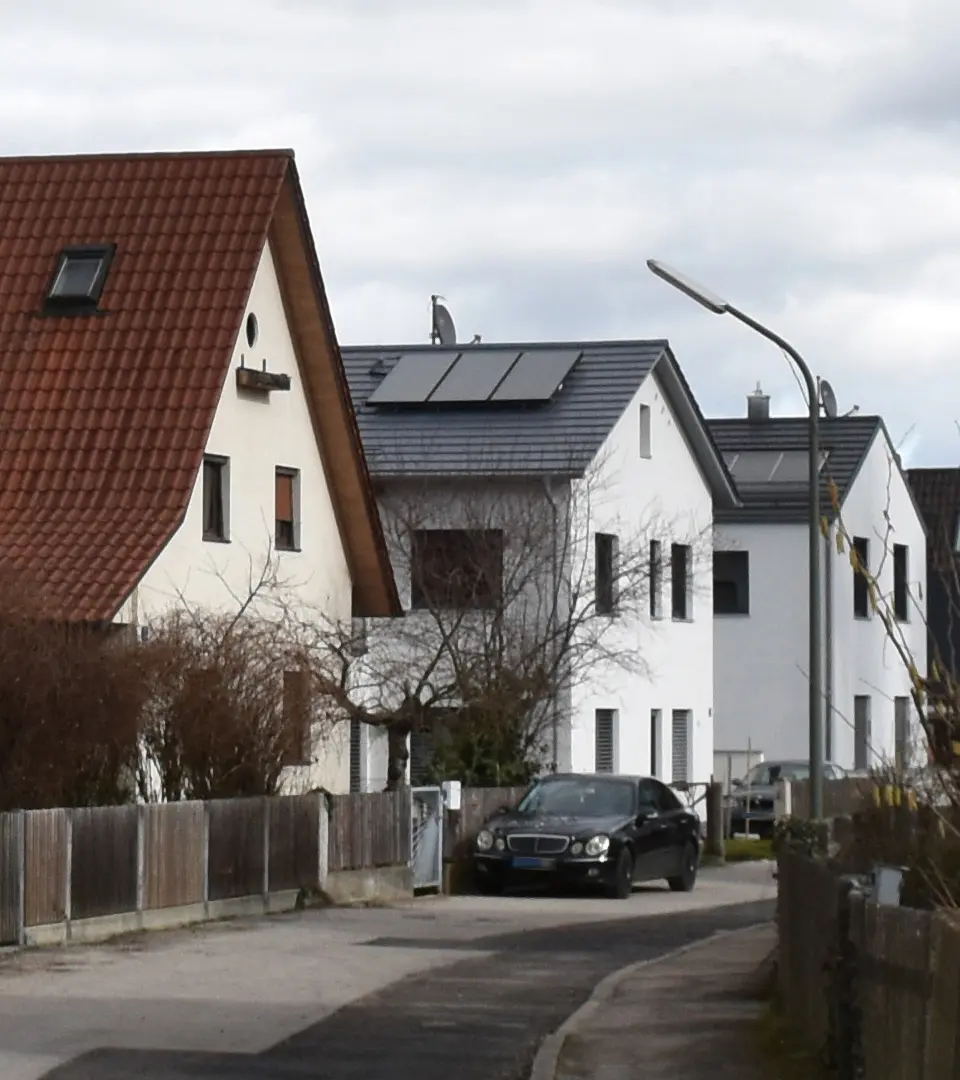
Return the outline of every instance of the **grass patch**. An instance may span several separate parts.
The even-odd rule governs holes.
[[[758,1047],[763,1058],[770,1066],[770,1075],[775,1076],[780,1080],[820,1080],[829,1076],[818,1054],[803,1045],[794,1032],[790,1030],[777,1003],[772,1001],[757,1022],[757,1035]]]
[[[767,838],[761,839],[729,838],[724,841],[724,854],[727,862],[736,862],[766,860],[773,860],[772,840]]]

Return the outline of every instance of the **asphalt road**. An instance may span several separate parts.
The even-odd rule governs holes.
[[[652,958],[714,933],[771,919],[772,899],[736,902],[746,897],[771,896],[770,886],[730,885],[703,875],[698,901],[659,891],[642,892],[621,906],[607,901],[557,902],[532,899],[441,901],[397,912],[307,913],[296,920],[258,926],[251,931],[207,930],[192,935],[200,950],[222,948],[235,958],[251,942],[246,965],[250,979],[263,972],[263,998],[249,1014],[237,1010],[256,1001],[256,983],[243,989],[223,985],[222,1000],[203,1003],[201,995],[217,994],[212,985],[190,985],[188,936],[176,947],[150,944],[129,957],[129,976],[148,980],[152,962],[159,975],[164,962],[186,981],[183,1012],[162,1014],[171,1004],[144,986],[138,1001],[89,999],[89,988],[123,973],[123,961],[102,948],[82,963],[83,982],[57,984],[49,971],[20,972],[43,988],[42,1004],[27,984],[18,997],[16,974],[5,988],[0,978],[0,1011],[9,1000],[25,1023],[72,993],[87,1013],[71,1013],[75,1022],[102,1027],[101,1045],[43,1073],[47,1080],[379,1080],[410,1074],[420,1080],[518,1080],[526,1075],[540,1041],[582,1003],[602,976],[634,961]],[[332,965],[317,987],[332,985],[340,973],[332,966],[354,965],[343,998],[297,1004],[298,994],[314,993],[298,973],[297,960],[312,935],[318,945],[311,965]],[[165,1023],[171,1038],[143,1049],[144,1033],[128,1029]],[[16,1016],[8,1033],[0,1025],[0,1061],[5,1047],[17,1043]],[[328,926],[352,927],[350,941],[323,937]],[[291,1033],[266,1046],[263,1037],[285,1026]],[[204,1022],[191,1033],[191,1008]],[[359,995],[365,977],[379,988]],[[278,1001],[274,986],[294,987]],[[62,1032],[61,1049],[77,1038]],[[320,1012],[322,1018],[304,1025],[303,1018]],[[266,956],[282,969],[268,973]],[[288,964],[290,980],[283,983],[283,964]],[[209,969],[199,957],[196,972]]]

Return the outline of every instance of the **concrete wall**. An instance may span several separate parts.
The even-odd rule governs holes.
[[[808,661],[808,530],[806,525],[765,525],[718,526],[715,539],[718,550],[736,549],[749,551],[750,614],[715,616],[716,747],[718,752],[761,752],[767,758],[806,758],[809,750]],[[854,696],[863,694],[871,699],[873,763],[894,757],[894,699],[910,695],[910,678],[876,615],[860,620],[853,615],[853,573],[847,549],[838,554],[835,525],[822,547],[824,568],[825,619],[831,613],[831,629],[825,640],[825,705],[830,731],[825,740],[829,758],[846,769],[854,766]],[[922,673],[927,665],[923,599],[926,594],[925,535],[903,478],[894,465],[888,441],[880,433],[872,445],[840,512],[848,533],[870,539],[871,563],[879,571],[880,591],[892,600],[893,578],[892,544],[906,544],[909,554],[910,621],[900,625],[904,642]]]
[[[321,454],[315,437],[296,356],[286,319],[273,257],[267,245],[257,273],[208,440],[207,453],[229,458],[229,543],[203,541],[202,470],[198,476],[184,522],[117,616],[118,622],[146,625],[183,601],[199,609],[234,610],[267,561],[273,539],[275,512],[275,468],[284,467],[299,470],[300,551],[275,553],[278,575],[288,596],[308,611],[321,612],[329,620],[350,620],[352,583]],[[312,768],[292,770],[287,782],[291,790],[321,785],[331,791],[347,791],[349,774],[346,730],[338,729],[317,745],[317,762]],[[242,360],[248,368],[260,368],[265,357],[269,372],[289,375],[292,389],[263,395],[237,389],[234,372]],[[258,336],[252,349],[246,337],[246,318],[251,312],[257,318]]]
[[[598,457],[589,531],[611,532],[620,537],[621,552],[639,555],[641,576],[647,576],[649,540],[660,539],[663,559],[662,618],[650,618],[649,595],[644,581],[637,610],[624,615],[616,629],[617,655],[631,658],[631,666],[597,664],[590,677],[573,691],[573,767],[580,772],[595,768],[595,710],[616,709],[617,768],[624,773],[652,773],[671,781],[675,773],[671,750],[672,711],[689,710],[691,717],[689,780],[709,780],[713,759],[712,494],[655,376],[647,379],[615,427]],[[670,543],[690,543],[693,549],[691,618],[683,622],[671,618]],[[651,711],[660,710],[660,761],[651,761]],[[650,457],[641,455],[641,406],[650,408]]]

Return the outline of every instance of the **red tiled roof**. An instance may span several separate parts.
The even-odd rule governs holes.
[[[42,587],[48,612],[71,620],[111,619],[182,520],[196,478],[254,276],[288,174],[300,193],[290,151],[249,152],[0,159],[0,562]],[[103,315],[46,317],[39,315],[58,256],[64,245],[114,243],[117,247],[100,302]],[[328,351],[340,362],[335,340]],[[356,454],[366,478],[358,438]]]

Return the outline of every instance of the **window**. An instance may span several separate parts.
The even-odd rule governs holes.
[[[300,493],[299,472],[296,470],[278,467],[275,471],[275,547],[279,550],[296,551],[300,548],[299,497]]]
[[[660,709],[652,709],[650,716],[650,770],[651,776],[656,777],[660,776],[661,770],[662,744],[662,713]]]
[[[745,551],[715,551],[713,558],[714,592],[714,615],[749,615],[749,554]]]
[[[218,541],[223,542],[229,540],[229,458],[208,456],[204,458],[203,467],[203,539],[207,541]]]
[[[613,773],[617,771],[616,737],[617,717],[616,710],[604,709],[598,709],[595,713],[595,772]]]
[[[650,406],[641,404],[639,410],[639,452],[641,458],[649,459],[652,455],[651,410]]]
[[[349,793],[359,793],[362,789],[362,765],[363,737],[362,722],[356,719],[350,720],[349,767]]]
[[[597,614],[610,615],[615,613],[617,600],[618,548],[618,540],[616,536],[605,533],[596,533],[595,538],[595,605]]]
[[[907,621],[909,617],[909,554],[907,545],[893,544],[893,561],[894,583],[893,602],[895,618],[900,621]]]
[[[283,709],[284,729],[287,736],[283,764],[287,766],[295,766],[309,764],[311,759],[311,729],[309,709],[309,672],[302,670],[284,671],[283,678]]]
[[[894,702],[895,712],[895,727],[894,731],[895,755],[895,761],[898,772],[902,772],[909,763],[909,739],[911,698],[904,696],[895,698]]]
[[[416,610],[433,609],[461,609],[496,610],[502,601],[503,535],[501,530],[418,530],[413,533],[411,569],[411,607]]]
[[[44,309],[49,313],[62,314],[82,314],[96,311],[116,245],[85,245],[67,247],[61,251],[45,301]]]
[[[664,784],[654,780],[653,785],[656,794],[656,798],[658,807],[661,813],[671,813],[684,809],[683,805],[680,800],[674,792]]]
[[[672,783],[689,783],[691,768],[691,737],[692,715],[690,710],[673,710],[672,717]]]
[[[864,695],[859,695],[854,697],[854,769],[863,771],[869,767],[871,739],[871,697]]]
[[[671,548],[672,608],[672,617],[677,620],[686,620],[692,617],[692,606],[690,600],[690,581],[691,549],[689,545],[673,544]]]
[[[650,618],[655,619],[662,618],[662,546],[660,540],[651,540],[649,544],[649,602]]]
[[[953,543],[953,554],[960,554],[960,515],[959,513],[956,520]]]
[[[860,618],[869,618],[869,596],[868,581],[866,575],[869,571],[869,540],[862,537],[853,537],[853,544],[855,557],[853,591],[854,616]]]

